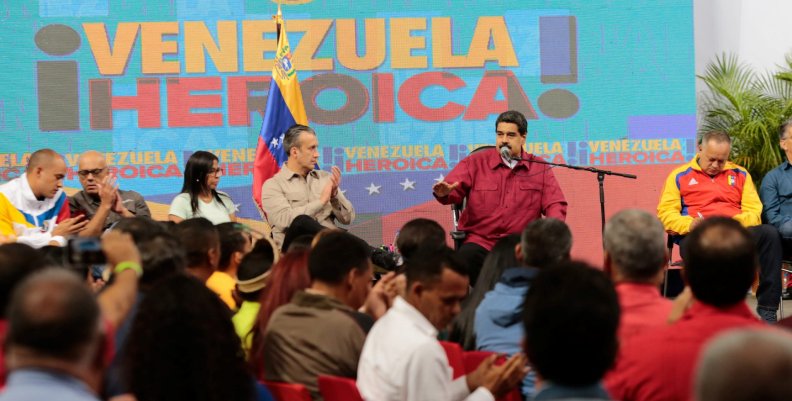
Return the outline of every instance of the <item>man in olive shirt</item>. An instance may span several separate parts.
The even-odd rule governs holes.
[[[315,400],[321,400],[318,390],[317,376],[322,375],[332,375],[352,378],[356,376],[358,361],[367,332],[373,324],[373,317],[357,311],[364,304],[371,288],[372,266],[368,256],[368,247],[364,241],[344,232],[333,232],[321,238],[311,252],[307,262],[312,285],[304,291],[297,292],[290,302],[276,310],[269,321],[264,336],[264,374],[266,380],[304,384]]]
[[[78,169],[77,173],[83,190],[68,198],[72,215],[85,215],[90,221],[85,230],[93,231],[92,235],[97,235],[124,217],[150,217],[151,213],[143,197],[135,191],[126,191],[115,188],[115,179],[108,171],[105,156],[99,152],[90,150],[81,154],[78,160]]]
[[[287,130],[283,138],[283,148],[287,151],[288,158],[279,172],[263,184],[261,203],[272,229],[273,238],[279,248],[283,245],[285,231],[298,215],[307,215],[323,226],[329,228],[336,228],[336,221],[349,225],[355,217],[354,207],[339,189],[341,178],[341,172],[335,165],[330,172],[317,170],[316,165],[319,157],[317,136],[314,130],[307,126],[297,124]]]

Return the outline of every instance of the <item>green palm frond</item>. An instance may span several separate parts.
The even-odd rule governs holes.
[[[748,169],[755,181],[759,183],[766,173],[784,160],[783,154],[778,145],[778,126],[792,115],[792,54],[786,57],[787,69],[774,73],[757,74],[746,64],[740,62],[737,56],[722,54],[707,66],[704,74],[698,77],[705,83],[709,91],[701,96],[700,101],[703,117],[700,128],[702,132],[717,130],[727,132],[732,138],[732,160]]]

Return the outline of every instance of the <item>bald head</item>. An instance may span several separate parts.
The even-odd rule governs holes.
[[[31,189],[38,200],[42,200],[54,197],[63,186],[63,180],[66,174],[66,163],[61,155],[51,149],[42,149],[31,154],[26,170],[26,176]]]
[[[745,330],[733,331],[718,337],[707,346],[702,354],[697,371],[695,388],[697,401],[750,401],[754,400],[771,401],[789,400],[792,393],[792,383],[789,379],[792,375],[792,336],[784,332],[766,329],[762,330]]]
[[[78,161],[78,176],[83,189],[87,194],[98,197],[99,195],[99,188],[98,186],[107,175],[108,171],[106,161],[104,154],[94,150],[90,150],[80,154]]]
[[[27,355],[32,355],[38,358],[50,358],[65,361],[76,361],[86,356],[87,347],[96,342],[99,334],[99,308],[93,296],[80,279],[74,273],[64,269],[48,269],[33,275],[21,284],[14,292],[8,314],[9,330],[7,336],[7,344],[10,350],[15,350]]]

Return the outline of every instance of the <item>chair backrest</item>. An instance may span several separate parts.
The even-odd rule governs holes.
[[[320,375],[318,378],[318,384],[320,393],[325,401],[363,401],[362,397],[357,389],[355,380],[349,378],[326,375]]]
[[[443,347],[446,353],[448,360],[449,364],[453,371],[453,378],[455,379],[465,374],[465,367],[463,359],[463,351],[460,345],[456,343],[452,342],[444,341],[440,341],[441,346]]]
[[[463,354],[463,361],[465,368],[465,373],[467,374],[475,371],[482,362],[488,357],[495,353],[488,351],[465,351]],[[522,401],[522,397],[519,386],[503,397],[498,399],[497,401]],[[506,361],[505,357],[501,356],[496,360],[495,365],[500,365]]]
[[[310,394],[306,387],[301,384],[269,381],[262,381],[261,383],[266,386],[276,401],[313,401]]]

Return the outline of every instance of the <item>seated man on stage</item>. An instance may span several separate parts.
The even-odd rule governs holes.
[[[432,188],[434,197],[442,204],[459,204],[467,197],[467,203],[459,222],[459,229],[468,233],[465,242],[458,251],[468,263],[472,285],[474,283],[486,255],[498,240],[511,234],[519,233],[532,221],[542,216],[551,217],[564,221],[566,216],[567,203],[549,165],[531,162],[540,159],[523,151],[527,132],[527,121],[521,113],[516,111],[506,111],[496,119],[496,148],[474,153],[461,161],[444,180],[437,183]],[[502,147],[508,148],[509,158],[504,157],[501,152]]]
[[[89,150],[80,155],[78,161],[78,177],[83,189],[69,198],[69,204],[72,215],[85,215],[90,221],[84,231],[93,235],[98,235],[124,217],[151,217],[150,211],[143,197],[138,192],[122,190],[115,186],[115,178],[108,174],[108,169],[105,156],[100,152]]]
[[[728,161],[731,147],[731,138],[724,132],[706,132],[701,139],[698,153],[692,161],[673,170],[666,181],[658,207],[658,216],[668,233],[674,235],[686,235],[705,218],[715,216],[724,216],[733,218],[748,228],[757,245],[760,267],[760,282],[757,291],[757,311],[762,318],[769,322],[775,322],[781,294],[781,270],[782,250],[780,238],[775,227],[761,224],[762,205],[750,175],[744,168]]]
[[[331,173],[315,169],[319,155],[317,137],[314,130],[307,126],[296,124],[287,130],[283,139],[283,145],[288,157],[281,170],[263,184],[261,203],[271,227],[273,239],[278,247],[282,247],[285,231],[297,216],[306,215],[328,228],[336,228],[336,220],[343,224],[350,224],[356,215],[353,206],[338,189],[341,181],[341,171],[333,165]]]

